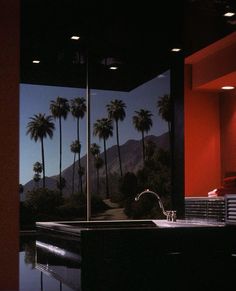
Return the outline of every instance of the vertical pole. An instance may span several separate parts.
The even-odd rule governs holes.
[[[86,193],[87,199],[87,215],[86,220],[89,221],[91,220],[91,203],[90,184],[90,155],[91,157],[90,150],[90,146],[91,142],[90,137],[90,98],[89,79],[89,66],[88,53],[87,55],[86,75],[86,98],[87,108],[86,131],[86,136],[87,158],[87,165],[86,163],[87,171],[87,178],[86,176],[87,184],[87,189]]]

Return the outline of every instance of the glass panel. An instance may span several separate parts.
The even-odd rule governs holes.
[[[134,197],[140,192],[147,188],[157,192],[167,206],[169,202],[170,186],[170,164],[168,123],[164,114],[165,98],[170,94],[170,73],[167,71],[142,85],[128,92],[105,90],[90,90],[91,110],[91,143],[90,184],[92,219],[133,219],[156,217],[161,216],[156,198],[146,194],[139,202],[134,202]],[[23,187],[20,191],[21,199],[21,225],[30,224],[34,221],[79,219],[86,220],[86,90],[84,89],[37,85],[21,84],[20,89],[20,182]],[[59,107],[63,103],[67,110],[61,120],[61,150],[60,146],[60,120],[56,111],[59,101]],[[43,134],[43,153],[40,134],[38,130],[39,122],[45,122],[48,127]],[[45,179],[44,183],[43,160],[42,155],[44,155]],[[60,166],[61,168],[61,190],[60,187]],[[77,113],[78,108],[83,111]],[[106,159],[105,154],[104,145],[106,150]],[[79,145],[76,140],[80,141]]]

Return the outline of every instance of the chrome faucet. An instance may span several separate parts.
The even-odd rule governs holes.
[[[148,189],[147,189],[142,192],[136,195],[135,200],[136,201],[138,201],[143,194],[153,194],[157,198],[160,209],[161,207],[162,212],[166,217],[168,221],[176,221],[176,211],[174,210],[167,210],[167,212],[164,208],[164,206],[160,197],[158,194]]]

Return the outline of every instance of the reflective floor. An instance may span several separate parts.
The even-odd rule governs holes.
[[[81,290],[80,285],[81,278],[80,277],[80,257],[78,251],[76,254],[75,248],[71,248],[69,243],[67,247],[60,245],[55,241],[49,241],[44,238],[40,238],[33,236],[27,237],[25,236],[21,238],[21,247],[19,256],[20,262],[20,290],[23,291],[58,291],[64,291]]]

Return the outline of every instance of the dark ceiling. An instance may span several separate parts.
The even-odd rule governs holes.
[[[236,1],[216,0],[189,0],[181,1],[167,0],[130,2],[128,7],[128,1],[114,1],[46,0],[21,0],[21,82],[25,83],[79,87],[86,87],[86,64],[88,59],[89,69],[89,84],[91,88],[129,91],[134,88],[170,68],[173,58],[187,56],[235,30],[236,22],[234,17],[228,19],[222,15],[226,8],[235,9]],[[110,70],[107,66],[114,61],[120,66],[117,70]],[[169,50],[173,47],[182,47],[182,53],[174,53]],[[69,38],[73,35],[79,35],[80,39],[76,41]],[[41,60],[39,64],[32,64],[33,59]]]

